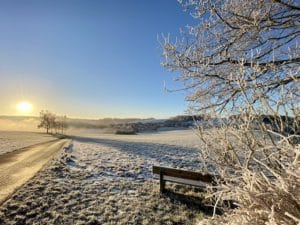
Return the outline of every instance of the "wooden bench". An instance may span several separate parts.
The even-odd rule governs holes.
[[[171,182],[173,182],[181,184],[185,184],[194,186],[204,188],[209,184],[213,184],[217,177],[216,175],[200,173],[201,172],[196,172],[190,171],[171,168],[157,166],[153,166],[153,174],[158,174],[160,177],[160,191],[161,193],[165,192],[165,185],[166,181]]]

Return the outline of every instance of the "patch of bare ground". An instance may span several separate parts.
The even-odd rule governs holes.
[[[165,141],[158,143],[139,141],[123,140],[110,139],[83,138],[75,137],[72,145],[61,153],[54,162],[38,174],[21,189],[13,195],[11,199],[0,207],[0,224],[136,224],[193,224],[206,214],[211,214],[211,209],[202,203],[201,193],[194,188],[171,185],[166,186],[173,191],[161,197],[159,191],[159,184],[157,179],[153,179],[152,170],[152,165],[157,164],[168,166],[197,170],[201,166],[197,157],[199,149],[179,146],[175,145],[175,140],[179,136],[173,138],[170,146]]]

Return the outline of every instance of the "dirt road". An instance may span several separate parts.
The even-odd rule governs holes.
[[[0,204],[2,204],[15,190],[21,186],[30,179],[51,159],[53,155],[64,147],[68,144],[69,140],[65,139],[61,140],[58,140],[45,143],[26,148],[2,155],[0,157]]]

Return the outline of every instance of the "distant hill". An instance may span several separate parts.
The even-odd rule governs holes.
[[[85,119],[67,118],[66,122],[69,130],[76,129],[106,129],[105,132],[111,133],[133,133],[162,130],[167,129],[185,129],[195,127],[198,125],[205,128],[214,127],[218,127],[222,124],[230,124],[231,126],[238,127],[241,122],[241,116],[231,116],[227,118],[220,119],[216,118],[209,118],[208,116],[198,115],[180,115],[166,119],[161,119],[149,118],[145,119],[135,118],[116,118],[92,119]],[[35,131],[40,132],[41,130],[37,128],[39,121],[39,117],[25,116],[0,116],[0,130],[27,131]],[[253,129],[257,129],[258,123],[262,123],[268,126],[274,131],[278,131],[277,124],[279,124],[279,117],[275,118],[268,115],[261,115],[252,125]],[[291,117],[280,117],[285,123],[284,132],[289,133],[299,133],[300,124],[299,119],[296,121]]]
[[[204,118],[203,116],[189,115],[180,115],[178,116],[172,117],[168,119],[159,119],[161,120],[155,119],[147,120],[122,123],[111,124],[111,127],[116,130],[116,133],[126,133],[128,130],[128,133],[135,133],[149,131],[156,131],[162,129],[185,129],[195,127],[199,122],[203,122]]]
[[[202,117],[196,116],[178,116],[167,119],[161,119],[149,118],[145,119],[135,118],[116,118],[92,119],[85,119],[67,118],[66,122],[69,128],[76,128],[99,129],[110,128],[114,130],[124,127],[128,126],[132,127],[139,132],[141,131],[156,130],[163,127],[169,127],[186,128],[194,125],[195,119],[197,120],[202,119]],[[27,116],[0,116],[0,130],[10,130],[33,131],[41,131],[36,127],[39,123],[39,117]]]

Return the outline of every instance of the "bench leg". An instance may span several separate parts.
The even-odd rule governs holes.
[[[163,174],[164,173],[160,172],[160,193],[164,193],[165,191],[165,182],[163,178]]]

